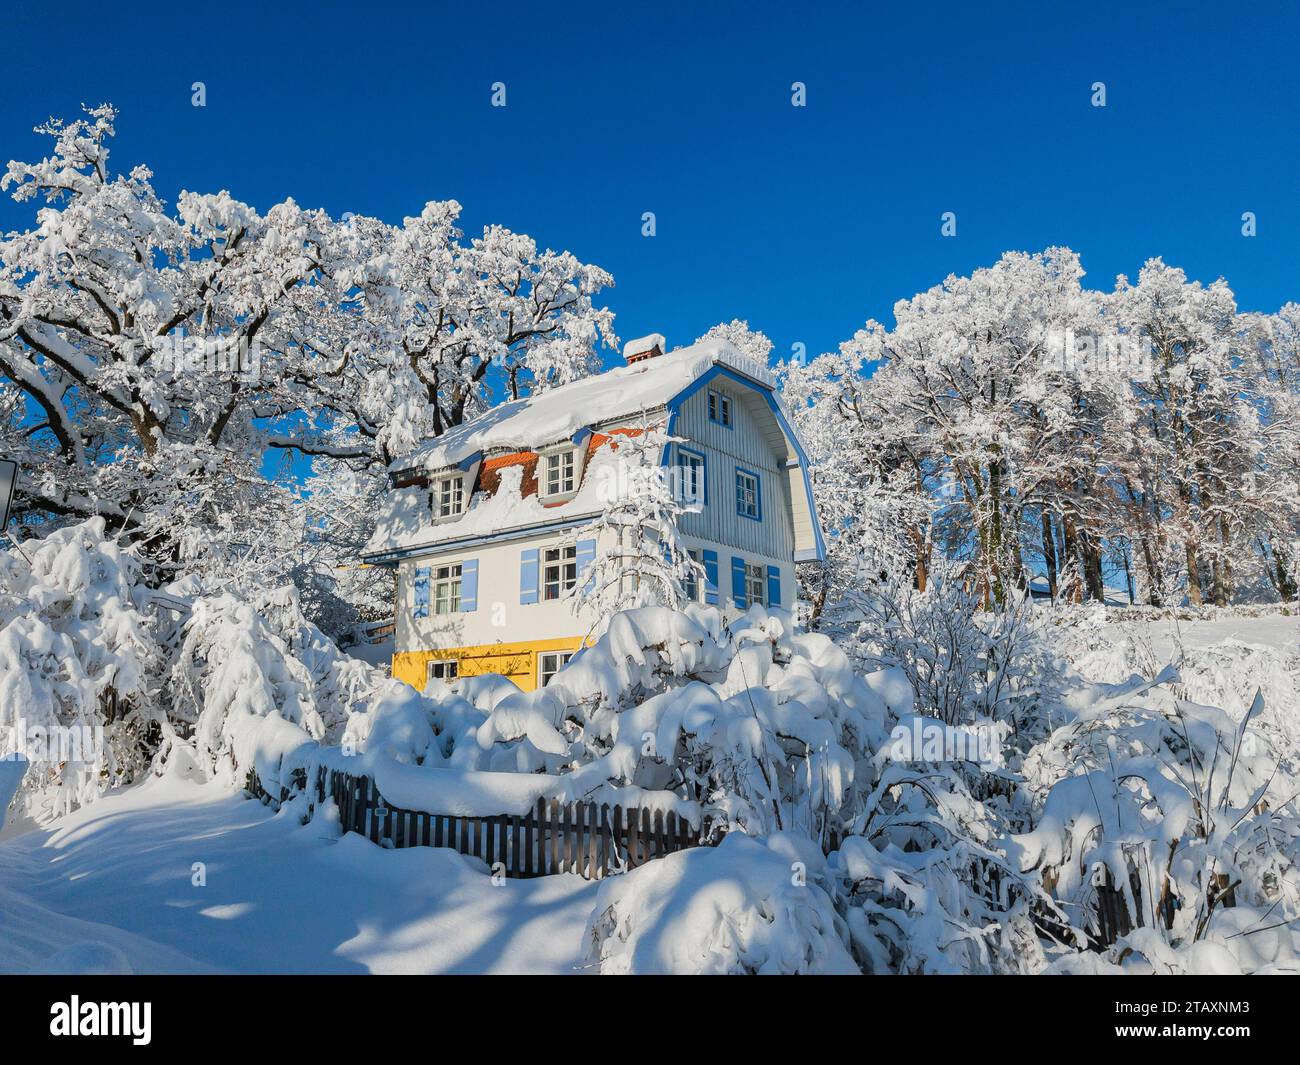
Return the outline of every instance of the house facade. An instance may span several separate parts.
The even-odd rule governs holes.
[[[394,676],[422,689],[428,681],[499,672],[527,691],[546,683],[580,646],[596,620],[568,594],[604,546],[582,532],[601,511],[617,473],[619,436],[662,425],[677,439],[659,459],[673,466],[674,482],[692,509],[680,518],[679,535],[707,574],[686,590],[691,597],[735,614],[754,604],[789,607],[796,591],[794,565],[824,556],[804,451],[778,398],[769,371],[724,341],[709,341],[668,352],[662,336],[653,335],[625,346],[626,366],[496,408],[422,446],[390,470],[391,489],[364,557],[369,563],[397,568]]]

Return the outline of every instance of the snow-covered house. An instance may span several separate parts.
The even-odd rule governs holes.
[[[398,568],[393,675],[422,689],[427,680],[500,672],[527,690],[545,684],[579,647],[595,621],[567,597],[601,546],[580,534],[604,508],[598,483],[609,483],[620,435],[659,425],[681,442],[668,445],[660,461],[673,466],[680,492],[695,506],[678,520],[678,534],[707,576],[687,589],[689,596],[734,612],[755,603],[788,606],[795,592],[794,563],[820,559],[824,552],[804,451],[775,392],[770,372],[725,341],[702,342],[665,354],[664,338],[656,334],[625,346],[626,366],[499,406],[416,449],[390,470],[391,489],[364,557],[368,562]]]

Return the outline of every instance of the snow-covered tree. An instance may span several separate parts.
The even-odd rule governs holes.
[[[164,660],[144,605],[148,597],[137,561],[106,533],[103,518],[95,518],[0,553],[0,758],[19,756],[28,764],[18,800],[27,815],[43,822],[90,801],[109,788],[132,782],[146,770],[170,726],[160,692]]]
[[[1145,264],[1135,285],[1121,277],[1111,294],[1084,289],[1079,258],[1066,248],[1035,255],[1016,254],[896,305],[893,329],[870,322],[835,353],[780,369],[787,402],[812,454],[813,482],[831,546],[827,588],[838,603],[871,583],[862,560],[877,574],[900,568],[874,560],[904,557],[917,587],[924,588],[934,554],[961,562],[988,604],[1006,603],[1033,578],[1041,578],[1053,598],[1103,600],[1108,569],[1121,572],[1133,598],[1160,605],[1185,594],[1191,603],[1225,603],[1245,589],[1264,589],[1289,599],[1300,498],[1295,308],[1271,315],[1241,315],[1224,281],[1204,286],[1157,259]]]
[[[10,162],[0,185],[22,203],[40,203],[32,228],[0,238],[0,438],[23,469],[15,504],[19,519],[32,525],[97,515],[145,546],[151,563],[165,573],[221,568],[232,544],[246,544],[268,525],[268,511],[289,512],[301,495],[293,469],[268,481],[264,463],[274,447],[356,471],[356,504],[372,498],[389,463],[427,435],[435,435],[484,410],[495,396],[551,387],[596,369],[598,344],[615,342],[610,312],[594,305],[593,296],[612,282],[604,271],[495,225],[466,243],[457,227],[458,203],[432,203],[398,226],[363,217],[336,219],[286,200],[263,213],[223,192],[181,194],[172,209],[155,190],[146,166],[115,175],[107,165],[117,112],[106,104],[69,123],[53,119],[37,130],[52,140],[52,152],[38,163]],[[359,542],[364,530],[342,526],[365,508],[342,502],[343,479],[333,486],[339,542]]]
[[[679,439],[669,435],[663,425],[644,422],[639,426],[614,432],[607,444],[613,460],[599,463],[591,470],[603,508],[598,515],[574,534],[574,538],[595,540],[596,557],[569,596],[575,612],[592,612],[601,627],[614,612],[639,606],[657,605],[680,611],[690,600],[688,588],[706,579],[703,565],[690,555],[678,528],[681,516],[700,507],[675,479],[679,468],[664,463],[665,454]]]
[[[726,340],[744,354],[761,366],[766,366],[773,347],[772,341],[762,332],[751,328],[746,320],[734,319],[728,323],[720,323],[712,327],[697,339],[696,343],[713,340]]]

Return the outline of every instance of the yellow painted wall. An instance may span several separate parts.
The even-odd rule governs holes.
[[[583,642],[582,637],[575,636],[508,644],[501,643],[464,647],[456,647],[433,650],[395,653],[392,662],[392,676],[423,691],[427,680],[427,663],[431,660],[457,659],[460,677],[497,673],[507,677],[523,690],[530,691],[536,689],[538,673],[538,655],[544,652],[577,650]]]

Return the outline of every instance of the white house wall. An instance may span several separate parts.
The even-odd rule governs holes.
[[[399,653],[481,646],[496,643],[512,644],[536,642],[569,636],[583,637],[591,630],[596,615],[587,608],[576,614],[568,600],[555,600],[526,604],[520,603],[522,554],[527,550],[555,547],[573,532],[564,532],[404,560],[399,565],[395,650]],[[432,614],[432,580],[430,616],[414,618],[414,574],[416,569],[473,560],[478,560],[478,586],[475,610],[445,615]],[[718,605],[731,614],[737,613],[732,602],[731,559],[737,557],[779,569],[783,606],[790,607],[796,588],[794,569],[790,559],[755,551],[747,551],[683,533],[687,548],[709,549],[718,553]]]

